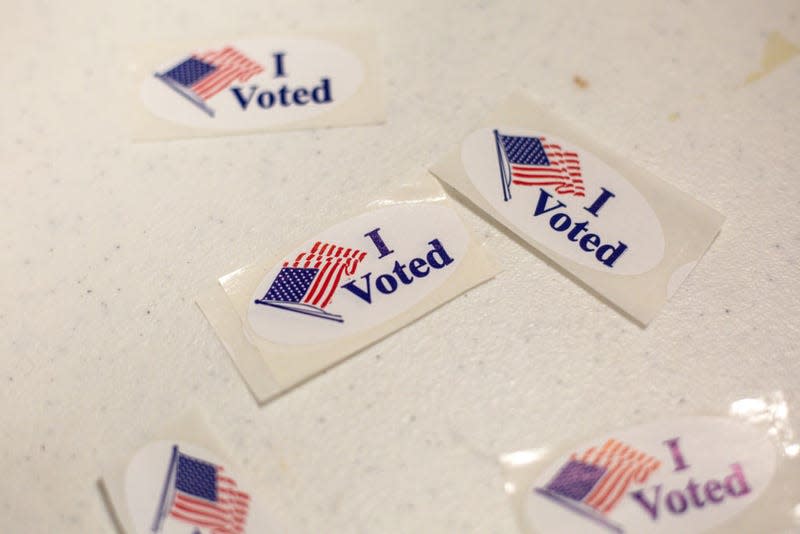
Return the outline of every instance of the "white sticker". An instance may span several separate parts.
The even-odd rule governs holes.
[[[190,45],[156,47],[136,67],[139,98],[143,106],[136,119],[136,136],[144,139],[192,135],[218,135],[232,132],[369,123],[382,121],[383,109],[373,35],[353,33],[249,38]]]
[[[765,490],[774,476],[777,458],[774,444],[762,430],[736,420],[716,417],[692,417],[644,425],[595,438],[575,448],[546,467],[528,490],[525,507],[526,520],[539,532],[577,533],[640,532],[656,533],[679,532],[686,534],[701,532],[727,521],[753,504]]]
[[[463,163],[470,180],[487,201],[530,237],[576,263],[598,271],[621,275],[639,274],[649,271],[661,261],[664,251],[664,238],[659,220],[645,198],[620,174],[589,152],[549,134],[516,127],[500,126],[476,130],[463,141],[461,149]],[[543,165],[549,160],[560,161],[562,165]],[[492,181],[485,178],[494,175],[499,179]]]
[[[259,401],[265,401],[418,318],[468,289],[492,277],[497,271],[480,246],[474,242],[442,190],[429,175],[370,205],[368,210],[331,227],[277,257],[271,257],[227,275],[198,299],[198,304],[214,327]]]
[[[241,472],[227,459],[201,419],[193,414],[172,425],[171,429],[164,432],[163,439],[156,439],[139,448],[129,459],[104,477],[103,483],[119,524],[127,534],[185,534],[189,532],[230,533],[246,534],[276,532],[273,521],[267,517],[249,486],[243,481]]]
[[[489,118],[487,125],[470,133],[456,150],[435,165],[431,171],[465,195],[482,209],[638,321],[645,324],[651,320],[676,287],[669,282],[681,280],[689,273],[683,267],[695,264],[717,234],[723,219],[721,215],[612,153],[564,122],[539,109],[524,97],[514,96]]]
[[[400,314],[419,302],[445,282],[457,269],[467,253],[469,235],[453,209],[439,205],[400,204],[369,212],[334,226],[294,250],[269,272],[257,288],[249,307],[247,319],[255,334],[272,342],[290,344],[310,344],[342,338],[359,333]]]

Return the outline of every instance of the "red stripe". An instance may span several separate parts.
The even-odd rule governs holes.
[[[569,178],[563,175],[544,171],[539,173],[532,173],[512,172],[512,176],[523,178],[557,178],[563,181]]]
[[[654,469],[658,467],[659,462],[651,458],[647,458],[645,453],[641,453],[634,468],[631,469],[629,475],[618,489],[609,499],[608,503],[604,506],[602,511],[606,513],[615,507],[624,496],[631,485],[635,482],[641,484],[645,482]],[[655,466],[652,462],[655,461]]]
[[[225,89],[236,80],[244,82],[264,70],[262,66],[248,58],[243,54],[231,47],[227,47],[219,51],[213,51],[199,55],[195,55],[196,58],[209,63],[216,68],[212,73],[198,81],[192,88],[200,98],[207,100]]]
[[[211,98],[229,86],[237,77],[237,72],[235,68],[229,67],[224,67],[215,72],[203,81],[203,87],[194,88],[198,95],[205,100]]]
[[[598,452],[594,459],[591,463],[594,465],[598,465],[614,441],[613,439],[608,439]]]
[[[234,479],[222,474],[224,468],[217,466],[216,484],[217,496],[217,501],[209,501],[177,490],[170,511],[171,516],[194,526],[210,529],[211,534],[238,534],[243,533],[249,507],[249,495],[239,490]]]
[[[556,167],[568,177],[568,185],[575,189],[566,187],[556,190],[560,194],[573,194],[576,196],[584,196],[584,188],[580,181],[576,179],[581,176],[581,172],[579,157],[576,152],[563,150],[560,145],[553,143],[546,143],[545,137],[541,137],[540,140],[548,158],[552,162],[554,167]]]
[[[618,502],[625,494],[632,481],[632,477],[634,476],[635,468],[630,466],[621,477],[616,486],[611,488],[608,493],[604,504],[597,505],[599,510],[604,513],[608,513]]]
[[[302,302],[325,308],[330,302],[342,277],[345,273],[353,274],[357,265],[353,260],[352,256],[360,252],[356,250],[327,243],[318,243],[314,246],[320,250],[316,257],[316,263],[315,267],[319,269],[314,281],[304,297]],[[313,258],[307,257],[307,265]],[[362,260],[366,253],[361,253]]]
[[[225,527],[226,525],[218,521],[210,520],[201,516],[196,516],[193,514],[185,514],[174,511],[169,512],[171,516],[195,526],[204,527],[209,527],[216,530],[221,527]]]
[[[630,449],[626,445],[615,459],[614,466],[606,474],[585,500],[586,504],[604,512],[609,511],[619,500],[618,495],[625,492],[632,482],[632,478],[638,470],[647,464],[649,460],[645,453]]]
[[[619,501],[623,497],[641,469],[645,468],[647,461],[644,453],[641,453],[639,458],[627,465],[624,471],[624,474],[619,477],[616,485],[610,488],[598,505],[604,513],[610,511]]]
[[[326,262],[325,265],[321,265],[321,262],[316,265],[319,270],[309,291],[304,299],[304,303],[312,304],[317,295],[317,291],[322,283],[323,278],[325,277],[330,266],[330,262]]]
[[[318,271],[310,287],[304,296],[302,302],[325,308],[331,301],[341,279],[345,274],[350,275],[354,274],[359,262],[366,256],[366,252],[362,252],[352,248],[347,248],[329,243],[316,242],[309,253],[303,252],[297,255],[293,266],[298,267],[302,264],[307,268],[313,265]]]
[[[227,520],[226,513],[216,507],[198,506],[191,502],[188,502],[180,496],[177,496],[173,505],[173,510],[178,510],[185,515],[193,515],[199,517],[203,517],[211,519],[215,519],[223,523]]]
[[[221,68],[210,76],[202,80],[195,89],[206,98],[210,98],[226,88],[235,81],[245,82],[256,73],[263,71],[260,68],[255,70],[243,66],[235,65],[228,65]]]
[[[181,500],[188,504],[198,506],[202,506],[216,510],[217,508],[213,502],[190,495],[180,491],[176,491],[175,501]]]
[[[336,272],[340,270],[340,260],[328,259],[328,263],[325,267],[324,272],[318,275],[318,280],[325,278],[322,284],[316,292],[312,301],[311,304],[318,305],[325,294],[326,290],[329,286],[331,281],[335,276]]]
[[[249,494],[246,499],[238,497],[226,499],[219,499],[214,502],[206,501],[181,492],[176,492],[175,503],[179,502],[185,507],[202,508],[214,512],[224,513],[224,506],[237,506],[248,505],[249,501]],[[218,494],[226,490],[218,489]]]
[[[345,267],[346,267],[344,263],[341,264],[336,267],[336,273],[333,279],[328,292],[321,304],[321,307],[324,308],[329,304],[339,286],[339,282],[340,282],[344,274]]]
[[[548,167],[532,168],[531,167],[525,168],[512,168],[512,175],[532,176],[545,175],[561,177],[567,180],[569,179],[569,174],[555,166]]]
[[[532,181],[512,180],[512,184],[527,186],[542,186],[559,185],[564,182],[552,182]]]
[[[216,501],[209,501],[181,492],[176,492],[176,499],[179,497],[188,504],[199,506],[203,506],[211,508],[218,508],[218,505],[223,504],[237,503],[241,500],[237,491],[225,489],[221,487],[217,489],[217,494],[232,494],[235,496],[231,498],[220,498],[218,497]],[[249,500],[249,496],[247,496],[247,500]]]
[[[536,165],[526,165],[516,164],[512,166],[512,172],[541,172],[545,171],[561,173],[565,174],[559,166],[555,165],[550,165],[548,166],[544,165],[540,166]]]
[[[630,451],[626,457],[621,460],[614,470],[614,477],[609,476],[604,487],[602,492],[597,495],[592,505],[599,509],[605,505],[610,496],[616,489],[628,476],[631,470],[635,468],[636,464],[634,460],[635,455],[635,451]]]

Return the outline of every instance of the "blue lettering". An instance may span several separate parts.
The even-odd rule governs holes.
[[[427,254],[426,258],[429,265],[435,269],[440,269],[450,264],[454,261],[447,253],[438,239],[434,239],[427,244],[432,245],[432,250]]]
[[[292,88],[285,85],[272,89],[263,89],[256,85],[249,86],[249,94],[245,94],[245,90],[241,87],[231,87],[231,91],[240,107],[245,111],[254,99],[260,108],[269,109],[276,105],[282,107],[295,106],[304,106],[310,103],[323,104],[332,102],[330,78],[322,78],[319,85],[311,88],[302,87]],[[276,68],[283,68],[276,54]],[[284,76],[282,69],[275,78]]]
[[[430,271],[426,264],[425,260],[421,258],[415,258],[409,262],[409,269],[412,275],[417,278],[422,278],[428,275]],[[423,266],[425,268],[423,271]]]
[[[247,108],[255,93],[258,87],[254,85],[250,87],[250,95],[245,98],[240,87],[232,87],[231,90],[236,98],[241,108],[244,110]]]
[[[622,254],[628,247],[625,243],[619,241],[616,248],[610,244],[606,244],[598,248],[597,249],[595,255],[598,260],[599,261],[609,267],[613,268],[613,265]]]
[[[273,54],[275,61],[275,78],[284,77],[286,76],[284,69],[283,59],[285,55],[285,52],[277,52]]]
[[[535,217],[553,210],[566,207],[564,203],[558,200],[556,205],[546,209],[547,202],[552,196],[547,192],[543,189],[540,188],[540,195],[536,207],[534,211],[534,217]]]
[[[275,102],[275,95],[269,91],[261,92],[257,98],[258,105],[264,109],[269,109]],[[268,96],[268,103],[265,104],[264,98]]]
[[[645,490],[639,490],[631,493],[631,495],[637,502],[643,506],[653,520],[658,519],[658,505],[662,487],[660,484],[655,487],[655,493],[652,504],[645,495]]]
[[[572,223],[571,219],[567,214],[563,213],[558,213],[553,216],[550,220],[550,225],[554,230],[558,232],[562,232],[569,228]]]
[[[611,269],[629,246],[620,240],[616,245],[602,244],[602,240],[598,234],[590,233],[588,228],[589,222],[585,221],[574,223],[571,217],[565,211],[552,214],[549,220],[549,226],[555,231],[560,233],[567,232],[567,239],[578,244],[581,250],[588,252],[594,252],[597,260]],[[533,215],[535,217],[567,207],[565,203],[555,199],[555,204],[549,204],[553,196],[541,187]],[[604,188],[602,193],[589,208],[583,208],[597,217],[597,212],[608,199],[615,195]],[[584,236],[579,236],[583,232],[587,232]]]
[[[615,197],[614,193],[602,187],[601,186],[602,192],[598,197],[588,208],[584,206],[584,209],[596,217],[598,217],[597,213],[599,210],[610,198]]]
[[[367,273],[360,278],[366,281],[366,289],[364,290],[358,287],[355,280],[349,282],[341,286],[342,288],[346,289],[355,295],[359,298],[365,301],[369,304],[371,304],[371,288],[370,277],[372,273]]]
[[[379,253],[379,259],[389,255],[395,251],[389,249],[386,245],[379,233],[380,228],[375,228],[375,229],[363,235],[366,237],[369,237],[372,241]]]
[[[432,246],[424,258],[420,257],[411,259],[407,265],[395,260],[392,271],[378,275],[375,281],[375,286],[380,293],[386,295],[392,294],[402,286],[411,285],[417,278],[423,278],[429,275],[432,269],[437,270],[444,268],[455,261],[446,250],[439,239],[433,239],[427,243]],[[374,273],[370,272],[364,275],[358,280],[352,280],[340,286],[367,303],[371,305],[371,277]],[[380,227],[364,235],[370,237],[383,257],[394,252],[388,249],[379,234]]]
[[[293,94],[293,99],[294,103],[301,106],[306,104],[310,101],[308,100],[309,94],[307,89],[301,88],[297,88]]]
[[[726,497],[736,498],[749,494],[751,490],[740,463],[730,464],[731,472],[722,482],[713,478],[702,484],[690,477],[685,489],[671,489],[662,499],[662,484],[653,487],[652,500],[647,494],[645,489],[634,491],[629,494],[644,510],[654,522],[658,519],[660,505],[663,501],[667,510],[674,515],[682,515],[690,509],[697,510],[703,509],[708,505],[715,505],[724,501]],[[676,454],[677,438],[665,442],[670,448],[672,453]],[[677,466],[686,465],[678,449],[677,456],[672,456]],[[684,469],[676,468],[676,472]]]
[[[381,274],[376,280],[376,287],[381,293],[386,294],[390,294],[394,292],[398,287],[398,283],[394,277],[390,274]]]
[[[581,249],[587,252],[590,252],[596,249],[597,245],[599,245],[601,241],[599,236],[596,234],[587,234],[580,239],[579,245]]]
[[[312,97],[315,103],[328,103],[332,102],[332,98],[329,78],[321,78],[321,84],[312,90]]]

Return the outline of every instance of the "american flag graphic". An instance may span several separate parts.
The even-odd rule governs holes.
[[[160,531],[165,515],[196,527],[195,533],[201,529],[210,534],[240,534],[244,532],[248,513],[250,497],[247,493],[238,489],[236,481],[225,474],[223,467],[191,456],[179,451],[175,445],[165,485],[165,489],[153,529],[154,534]]]
[[[368,253],[352,248],[348,248],[329,243],[316,242],[310,251],[299,253],[293,261],[286,261],[263,298],[255,301],[257,303],[342,322],[341,316],[325,312],[325,308],[330,304],[342,278],[354,275],[360,263]]]
[[[575,453],[544,488],[537,488],[536,491],[575,511],[616,531],[621,532],[620,528],[604,518],[613,510],[633,484],[644,484],[653,472],[661,466],[659,460],[645,453],[614,439],[608,439],[602,447],[592,447],[581,454]]]
[[[205,105],[205,102],[230,86],[233,82],[245,82],[254,76],[264,71],[262,66],[231,46],[227,46],[221,49],[193,55],[163,73],[157,73],[156,76],[183,96],[208,113],[213,117],[213,111]]]
[[[583,182],[579,157],[577,152],[566,150],[556,143],[550,142],[544,137],[532,137],[505,135],[495,130],[495,136],[505,200],[510,200],[510,184],[525,186],[554,186],[557,194],[564,195],[569,194],[580,197],[585,196],[585,188]]]

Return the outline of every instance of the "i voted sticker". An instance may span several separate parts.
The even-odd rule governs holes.
[[[135,532],[168,534],[191,531],[192,527],[221,532],[258,532],[257,511],[250,506],[251,496],[237,481],[237,474],[212,452],[193,444],[184,442],[160,441],[145,446],[134,455],[126,470],[125,485],[127,504],[136,527]]]
[[[139,447],[129,458],[108,471],[103,478],[103,486],[119,525],[126,534],[174,534],[223,533],[238,534],[278,532],[272,519],[265,513],[259,500],[243,478],[243,474],[228,460],[203,420],[197,413],[190,413],[175,421],[156,438]]]
[[[752,505],[767,488],[775,472],[777,456],[774,445],[763,431],[736,420],[712,417],[694,417],[649,424],[595,438],[575,448],[544,469],[525,498],[526,519],[539,532],[577,533],[640,532],[656,533],[677,532],[688,534],[702,532],[726,522]]]
[[[664,253],[664,238],[659,220],[645,198],[618,172],[588,151],[566,142],[551,134],[507,126],[480,129],[469,135],[462,144],[461,153],[469,179],[488,202],[530,237],[562,256],[578,264],[601,272],[631,275],[649,271],[661,261]],[[494,174],[495,180],[486,179]]]
[[[272,255],[224,276],[198,298],[197,302],[237,365],[251,390],[260,402],[266,401],[421,317],[467,290],[491,278],[498,270],[480,245],[475,242],[442,189],[432,177],[425,174],[368,206],[364,211],[333,225],[278,255]]]
[[[139,97],[144,109],[139,121],[138,135],[142,137],[161,137],[182,132],[210,135],[230,132],[285,128],[326,126],[375,122],[382,119],[382,102],[372,35],[366,34],[276,36],[219,41],[180,47],[162,47],[150,52],[147,59],[138,63]],[[160,122],[163,131],[152,130]]]
[[[293,251],[267,274],[257,288],[248,309],[247,319],[255,335],[276,343],[297,344],[312,344],[353,335],[400,314],[423,299],[442,284],[456,271],[466,255],[469,237],[463,225],[453,210],[443,205],[426,205],[400,204],[364,214],[339,224],[312,239]]]
[[[432,173],[458,190],[488,214],[514,232],[557,264],[641,323],[648,323],[691,271],[717,234],[723,219],[721,215],[645,171],[618,157],[566,123],[539,108],[524,97],[515,94],[481,127],[468,134],[458,148],[433,166]]]

